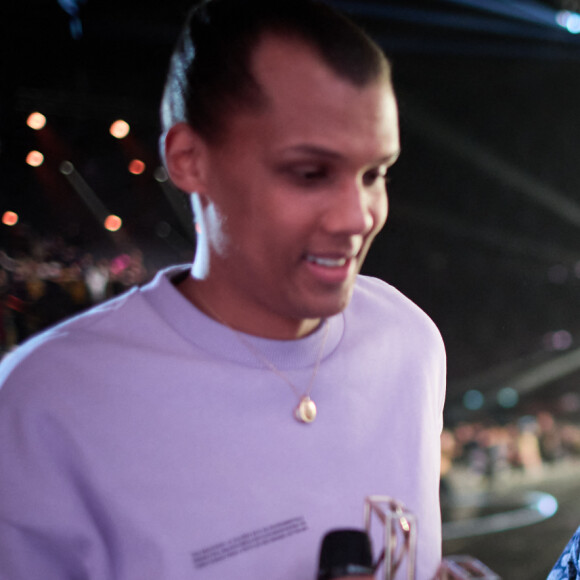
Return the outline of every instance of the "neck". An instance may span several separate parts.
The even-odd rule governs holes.
[[[321,325],[321,319],[292,319],[277,315],[262,308],[239,304],[230,296],[221,296],[219,289],[215,289],[205,280],[198,280],[189,275],[177,285],[177,289],[197,308],[218,322],[240,332],[264,338],[279,340],[290,340],[302,338],[314,332]]]

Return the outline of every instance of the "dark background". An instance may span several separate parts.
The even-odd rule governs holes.
[[[449,356],[449,392],[446,416],[449,423],[478,415],[461,407],[465,392],[477,388],[486,396],[481,413],[499,418],[531,412],[540,405],[561,414],[577,411],[578,399],[561,396],[575,391],[579,375],[580,291],[580,166],[580,38],[556,24],[557,11],[574,5],[554,2],[383,1],[333,2],[363,24],[391,55],[400,104],[403,153],[391,176],[391,215],[368,260],[364,271],[393,283],[426,310],[442,330]],[[190,2],[175,0],[151,3],[122,0],[31,0],[1,3],[0,14],[1,71],[0,84],[0,213],[11,209],[21,216],[16,228],[0,227],[0,247],[15,252],[31,230],[43,235],[59,234],[71,243],[112,251],[129,240],[142,247],[154,267],[191,257],[191,235],[153,175],[157,165],[158,107],[168,55]],[[107,234],[57,167],[69,159],[110,211],[124,218],[123,234]],[[517,407],[502,411],[494,397],[506,385],[520,391]],[[109,124],[124,117],[132,126],[130,138],[120,143],[108,135]],[[48,127],[37,134],[24,125],[29,112],[38,109],[48,117]],[[136,152],[148,163],[144,175],[132,176],[126,170],[127,159]],[[33,147],[45,151],[45,165],[35,170],[23,163],[27,151]],[[83,26],[74,39],[70,26],[75,20]]]

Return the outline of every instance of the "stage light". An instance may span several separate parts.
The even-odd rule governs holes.
[[[39,130],[43,128],[46,124],[46,117],[42,114],[38,112],[33,112],[28,116],[26,123],[29,127],[35,130]]]
[[[567,350],[573,345],[573,339],[572,335],[568,330],[563,329],[557,331],[545,333],[543,340],[544,348],[548,351],[562,351]]]
[[[154,177],[157,182],[162,183],[166,182],[168,179],[168,175],[166,170],[164,167],[160,166],[154,172]]]
[[[546,493],[542,493],[537,502],[536,507],[537,511],[546,518],[553,516],[558,510],[558,502],[556,498]]]
[[[7,226],[13,226],[17,224],[19,219],[19,218],[18,214],[12,211],[7,211],[3,214],[2,219],[2,223]]]
[[[510,387],[505,387],[500,390],[497,394],[497,401],[500,406],[507,409],[512,408],[516,406],[519,400],[519,396],[518,392],[514,389]]]
[[[130,131],[130,127],[128,123],[123,120],[117,120],[111,124],[110,129],[110,134],[114,137],[118,139],[122,139],[126,137]]]
[[[121,218],[115,215],[109,215],[104,222],[104,226],[108,231],[115,232],[119,230],[122,226],[122,222]]]
[[[44,158],[43,154],[35,150],[31,150],[28,154],[26,158],[26,163],[33,167],[39,167],[44,162]]]
[[[145,163],[142,161],[138,159],[133,159],[129,164],[129,172],[135,175],[139,175],[143,173],[145,169]]]
[[[69,161],[63,161],[60,165],[59,169],[62,174],[65,175],[71,175],[75,169],[73,164]]]
[[[564,28],[572,34],[580,34],[580,15],[575,12],[571,12],[567,10],[563,10],[556,13],[556,20],[558,24]]]
[[[476,410],[481,409],[485,401],[483,394],[477,390],[473,389],[466,392],[463,398],[463,403],[464,407],[470,410]]]

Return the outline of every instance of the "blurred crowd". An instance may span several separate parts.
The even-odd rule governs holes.
[[[557,419],[553,414],[547,411],[541,411],[531,415],[526,415],[504,424],[489,422],[466,422],[460,423],[452,429],[448,428],[444,429],[441,440],[442,446],[442,496],[452,492],[450,482],[453,478],[453,473],[459,470],[471,476],[471,479],[490,489],[499,482],[525,477],[530,479],[541,477],[546,471],[564,461],[580,461],[580,426],[574,422]]]
[[[98,256],[66,243],[60,238],[38,239],[25,254],[20,252],[11,255],[0,247],[0,355],[10,350],[32,335],[89,307],[121,293],[134,285],[143,283],[151,277],[144,264],[142,251],[135,249],[109,257]]]

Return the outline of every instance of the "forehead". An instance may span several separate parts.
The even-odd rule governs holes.
[[[396,102],[391,84],[386,74],[363,86],[358,86],[336,74],[324,61],[314,48],[300,39],[270,34],[263,36],[259,41],[252,55],[251,64],[252,73],[264,96],[265,106],[258,111],[254,110],[238,114],[233,122],[281,146],[298,140],[320,146],[332,145],[344,146],[346,141],[350,141],[353,147],[365,144],[369,150],[383,149],[386,154],[396,153],[399,147],[398,118]]]

